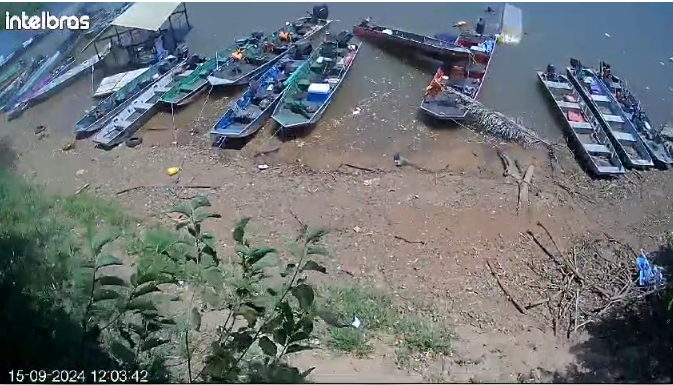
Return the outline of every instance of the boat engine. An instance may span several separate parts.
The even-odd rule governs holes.
[[[255,31],[251,33],[251,37],[256,40],[262,40],[262,39],[264,36],[264,32],[262,31]]]
[[[329,10],[327,5],[323,3],[322,4],[318,4],[313,7],[313,9],[312,16],[317,19],[327,20],[329,16]]]
[[[337,44],[339,48],[342,48],[347,46],[349,41],[353,38],[353,34],[349,31],[348,30],[344,30],[337,35],[336,40]]]

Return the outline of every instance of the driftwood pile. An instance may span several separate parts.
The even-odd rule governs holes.
[[[538,228],[542,230],[536,232],[529,230],[526,235],[551,259],[549,264],[531,264],[531,268],[539,277],[535,291],[542,294],[542,298],[523,308],[527,310],[543,305],[547,306],[555,335],[562,332],[568,337],[583,327],[602,318],[618,307],[644,298],[655,291],[642,288],[637,285],[637,267],[635,261],[638,255],[633,248],[608,236],[599,239],[585,240],[566,250],[561,249],[552,234],[542,223],[538,222]]]

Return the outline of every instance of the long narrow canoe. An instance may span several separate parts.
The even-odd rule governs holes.
[[[252,79],[261,74],[281,58],[293,42],[310,39],[326,29],[331,24],[333,20],[320,19],[314,16],[300,17],[294,22],[288,23],[282,28],[267,36],[262,38],[261,33],[252,36],[259,39],[252,41],[239,52],[235,53],[233,59],[215,70],[208,78],[209,83],[214,86],[233,86],[246,84]],[[239,54],[240,58],[235,56]]]
[[[0,70],[4,70],[6,66],[9,66],[16,59],[17,59],[24,53],[33,45],[37,43],[45,37],[47,33],[46,31],[39,33],[23,42],[19,47],[4,57],[0,58]]]
[[[608,88],[594,71],[581,65],[579,61],[573,59],[567,70],[569,79],[573,83],[596,116],[612,141],[626,167],[637,168],[645,168],[652,167],[654,163],[647,149],[639,137],[633,124],[628,118]]]
[[[6,104],[21,87],[24,83],[37,68],[39,68],[46,59],[43,57],[38,57],[36,58],[32,58],[27,68],[23,71],[7,86],[0,93],[0,109],[4,110]]]
[[[287,84],[292,83],[296,74],[300,72],[302,67],[306,65],[311,53],[310,43],[307,50],[299,51],[296,46],[290,49],[287,55],[269,69],[256,81],[252,82],[248,88],[226,111],[216,123],[211,131],[211,135],[218,146],[223,145],[227,138],[244,138],[252,135],[260,129],[270,117],[275,107],[285,91]]]
[[[164,73],[179,64],[180,60],[171,56],[165,60],[151,67],[117,91],[95,106],[88,110],[82,118],[75,124],[75,133],[78,137],[90,134],[99,130],[121,111],[141,92],[158,79]]]
[[[131,82],[151,67],[145,67],[139,69],[120,73],[106,77],[100,83],[98,87],[94,92],[93,97],[96,98],[105,98],[113,94],[123,88],[127,84]]]
[[[556,111],[561,115],[568,135],[570,145],[576,149],[575,153],[579,156],[579,161],[584,163],[592,173],[598,176],[609,176],[625,174],[625,170],[616,151],[595,115],[587,105],[576,88],[565,75],[557,74],[552,66],[548,66],[548,71],[537,71],[538,78],[547,95],[553,103]]]
[[[287,89],[273,112],[272,117],[280,126],[280,134],[286,134],[289,130],[303,128],[317,123],[324,113],[349,72],[363,43],[351,44],[352,34],[348,31],[344,31],[337,37],[330,36],[314,51],[306,66],[302,67]]]
[[[372,23],[371,18],[366,18],[359,24],[353,27],[353,32],[357,37],[371,42],[384,48],[401,48],[418,52],[438,60],[455,60],[458,58],[467,59],[471,54],[470,50],[455,43],[455,41],[448,41],[433,37],[426,36],[412,32],[387,26],[383,26]]]
[[[665,140],[660,133],[654,129],[647,113],[643,109],[639,100],[634,93],[629,90],[625,81],[621,78],[613,74],[610,67],[607,63],[601,62],[598,72],[601,76],[601,80],[607,87],[621,105],[628,118],[633,124],[640,138],[655,162],[657,166],[666,168],[673,165],[673,157],[667,148]]]
[[[99,53],[94,55],[90,58],[60,74],[41,87],[37,89],[22,100],[21,105],[21,112],[42,101],[47,99],[74,82],[76,79],[89,72],[109,54],[111,49],[111,44],[109,44]],[[12,114],[12,112],[8,112],[8,119]]]
[[[2,89],[6,86],[10,84],[21,72],[26,66],[26,62],[20,61],[10,67],[0,75],[0,89]]]
[[[148,86],[129,102],[127,107],[112,118],[93,138],[93,142],[100,148],[108,149],[116,146],[129,138],[158,111],[158,102],[163,95],[175,84],[180,82],[191,74],[193,70],[188,70],[189,60],[185,60],[165,74],[154,83]]]

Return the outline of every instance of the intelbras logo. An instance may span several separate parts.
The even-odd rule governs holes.
[[[57,16],[53,15],[48,12],[42,12],[37,15],[28,15],[25,11],[18,15],[12,15],[8,12],[5,12],[5,29],[9,30],[87,30],[90,26],[90,18],[88,15],[80,16]]]

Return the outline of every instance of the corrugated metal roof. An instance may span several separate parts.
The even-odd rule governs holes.
[[[153,31],[159,30],[163,24],[171,15],[182,2],[137,2],[114,20],[111,24],[120,27],[134,28]]]

